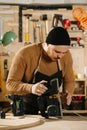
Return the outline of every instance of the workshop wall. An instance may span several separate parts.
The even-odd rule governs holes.
[[[75,21],[74,17],[73,16],[72,12],[75,7],[81,7],[87,10],[87,6],[85,5],[73,5],[73,9],[71,10],[65,9],[47,10],[37,10],[31,9],[23,10],[22,13],[22,34],[23,34],[22,38],[22,42],[20,44],[19,41],[19,7],[17,6],[5,5],[7,6],[0,6],[0,35],[1,35],[10,30],[15,32],[17,35],[18,36],[16,40],[14,45],[9,45],[9,47],[3,48],[1,45],[0,49],[1,48],[0,50],[10,52],[13,56],[20,47],[25,45],[25,43],[29,43],[29,42],[33,43],[34,42],[36,43],[45,41],[46,36],[51,29],[53,25],[53,19],[55,14],[61,15],[63,20],[65,19],[69,19],[71,21]],[[78,72],[82,70],[83,71],[84,66],[87,66],[87,60],[85,60],[86,55],[87,51],[87,40],[85,40],[84,36],[86,37],[82,31],[83,30],[78,30],[78,28],[76,24],[71,24],[71,25],[69,29],[68,28],[70,36],[76,38],[76,37],[80,37],[81,39],[81,43],[84,44],[85,48],[83,49],[82,50],[80,46],[80,50],[78,49],[77,51],[76,49],[78,45],[75,44],[77,44],[75,40],[70,42],[73,44],[73,42],[76,46],[76,48],[71,51],[74,55],[73,56],[75,62],[74,66],[77,71]],[[61,21],[62,20],[58,21],[58,26],[63,26],[61,25]],[[28,18],[26,14],[31,14],[32,16]],[[71,30],[70,32],[70,28],[72,28],[76,28],[76,30]],[[47,15],[47,20],[46,18],[45,20],[46,16],[43,15]],[[76,61],[78,61],[78,66],[76,62]],[[78,53],[75,52],[79,51],[78,52]],[[85,54],[85,58],[84,56]],[[79,67],[79,71],[78,69]],[[82,61],[84,62],[81,62]]]
[[[19,8],[18,6],[8,5],[4,6],[4,7],[0,5],[0,37],[2,37],[2,33],[3,34],[8,31],[14,31],[17,35],[18,36],[14,43],[8,46],[4,47],[1,44],[0,49],[0,66],[1,70],[0,76],[2,80],[0,82],[0,86],[5,86],[5,80],[3,80],[3,77],[7,77],[6,76],[9,70],[13,57],[18,50],[22,47],[28,44],[33,43],[44,42],[47,35],[53,26],[53,19],[55,15],[55,14],[60,15],[60,19],[57,24],[59,25],[57,26],[62,26],[61,17],[64,21],[64,19],[68,19],[71,21],[76,21],[76,20],[73,16],[72,11],[73,9],[77,7],[81,7],[87,10],[87,5],[75,5],[71,6],[74,8],[71,10],[65,9],[65,8],[60,9],[48,10],[37,10],[31,9],[23,10],[22,13],[22,34],[23,34],[22,38],[22,42],[19,42]],[[84,75],[84,67],[86,67],[87,65],[87,59],[86,61],[87,53],[87,36],[81,29],[80,30],[76,24],[71,24],[71,25],[68,29],[68,31],[70,35],[70,37],[74,37],[75,38],[80,37],[82,46],[78,46],[77,41],[76,39],[71,41],[72,45],[73,45],[71,49],[70,50],[72,54],[73,60],[73,67],[77,74],[78,73],[82,73],[80,74]],[[7,67],[5,70],[4,65],[4,64],[7,58]],[[3,87],[0,89],[4,89],[2,95],[6,93],[5,88]],[[31,14],[32,15],[28,17],[29,14]],[[55,22],[54,20],[54,24],[55,26]]]

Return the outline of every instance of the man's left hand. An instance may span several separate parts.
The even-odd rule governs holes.
[[[69,105],[70,105],[72,100],[72,96],[67,90],[66,92],[67,96],[66,97],[66,104]]]

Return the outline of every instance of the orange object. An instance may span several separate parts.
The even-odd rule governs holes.
[[[77,19],[79,21],[82,28],[84,31],[87,27],[87,13],[85,9],[81,7],[76,7],[78,8],[74,8],[72,13],[75,19]]]

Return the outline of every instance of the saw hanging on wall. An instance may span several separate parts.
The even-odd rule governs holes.
[[[52,27],[63,26],[63,19],[61,14],[54,14],[53,20],[52,23]]]

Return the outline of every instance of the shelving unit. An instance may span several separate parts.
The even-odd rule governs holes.
[[[75,89],[73,97],[74,96],[79,96],[77,95],[82,96],[86,96],[86,89],[85,82],[85,78],[81,78],[79,79],[75,79]]]
[[[8,73],[9,67],[10,69],[11,60],[9,56],[0,56],[0,102],[4,102],[9,100],[5,97],[6,95],[7,94],[8,94],[6,87],[6,80]]]
[[[66,106],[64,103],[63,107],[64,105],[63,111],[64,115],[72,115],[72,114],[76,115],[80,114],[81,115],[87,115],[86,102],[86,90],[87,92],[86,87],[86,79],[84,78],[78,78],[80,79],[75,79],[75,88],[74,93],[72,98],[72,102],[71,102],[70,106]]]
[[[75,27],[75,28],[73,31],[70,27],[68,30],[68,31],[70,35],[70,37],[74,37],[74,39],[75,40],[71,41],[71,48],[70,50],[72,55],[73,61],[73,68],[76,72],[78,76],[79,72],[83,77],[84,78],[79,78],[77,75],[77,78],[75,80],[75,89],[73,94],[72,101],[70,105],[67,109],[74,112],[76,111],[77,112],[78,110],[78,113],[81,113],[82,110],[86,110],[85,104],[86,98],[86,79],[84,77],[84,53],[85,43],[83,37],[83,32],[82,30]],[[81,40],[79,44],[77,40],[78,37],[82,39]]]
[[[72,110],[85,110],[85,101],[86,95],[86,91],[85,78],[81,79],[76,79],[75,82],[75,88],[74,93],[72,99],[72,101],[70,106]]]

